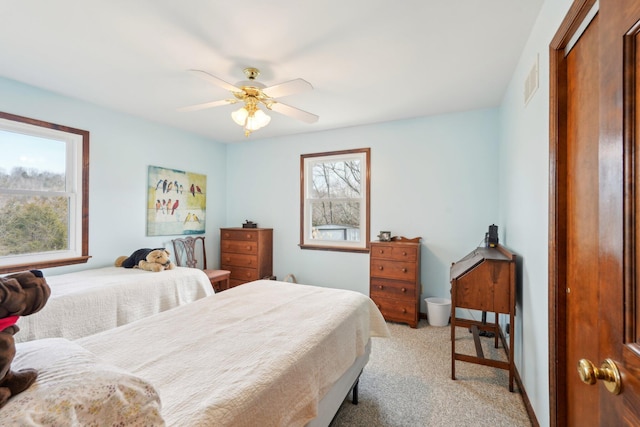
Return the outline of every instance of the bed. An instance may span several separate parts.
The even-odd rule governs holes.
[[[41,418],[82,419],[80,424],[113,425],[142,425],[141,418],[149,425],[185,426],[327,426],[347,394],[357,380],[368,359],[373,337],[383,337],[389,334],[385,321],[369,297],[356,292],[266,280],[258,280],[113,329],[73,341],[41,340],[19,344],[14,367],[36,367],[42,373],[33,387],[12,399],[0,412],[0,425],[38,424]],[[51,355],[42,348],[55,344],[73,349],[85,358],[95,358],[100,372],[112,370],[126,379],[125,391],[118,396],[96,397],[95,384],[88,368],[77,385],[60,386],[60,374],[52,381],[49,376]],[[83,401],[83,396],[93,396],[114,406],[109,419],[100,418],[85,409],[92,407],[92,403]],[[120,390],[112,384],[100,390]],[[56,396],[64,396],[66,401],[61,404]],[[60,393],[59,387],[75,392]],[[48,357],[36,357],[39,352]]]
[[[21,317],[17,323],[21,330],[15,335],[16,342],[21,342],[44,338],[61,337],[72,340],[117,327],[131,322],[196,300],[214,294],[212,287],[204,272],[198,269],[182,267],[160,272],[152,272],[136,269],[106,267],[46,277],[51,290],[51,295],[45,307],[39,312],[29,316]]]

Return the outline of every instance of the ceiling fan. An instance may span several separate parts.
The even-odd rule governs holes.
[[[260,73],[257,68],[249,67],[243,70],[248,80],[240,82],[234,85],[227,82],[202,70],[189,70],[199,77],[231,92],[235,97],[181,108],[177,111],[193,111],[242,102],[244,106],[232,113],[232,118],[236,123],[244,128],[247,137],[254,131],[266,126],[272,119],[259,108],[261,104],[268,109],[302,121],[308,123],[315,123],[319,117],[313,114],[280,102],[275,99],[289,95],[313,89],[312,85],[303,79],[299,78],[268,87],[255,80]]]

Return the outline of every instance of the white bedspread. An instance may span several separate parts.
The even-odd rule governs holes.
[[[78,340],[81,345],[111,363],[150,381],[160,393],[163,416],[168,426],[302,426],[316,416],[318,402],[333,384],[364,351],[365,346],[371,336],[388,336],[387,326],[381,314],[369,297],[356,292],[264,280],[258,280],[122,327]]]
[[[204,297],[215,293],[205,273],[198,269],[178,267],[160,272],[152,272],[136,269],[107,267],[96,269],[92,269],[55,276],[45,276],[51,290],[51,296],[44,308],[39,312],[32,315],[21,317],[17,323],[21,330],[15,335],[16,343],[42,338],[59,337],[75,339],[116,327]]]

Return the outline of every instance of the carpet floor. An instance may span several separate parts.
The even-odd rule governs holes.
[[[516,385],[514,393],[508,391],[508,371],[460,361],[456,362],[456,380],[451,380],[451,354],[450,327],[434,327],[421,320],[416,330],[405,325],[388,322],[391,338],[373,338],[370,359],[360,378],[358,406],[351,403],[351,395],[346,398],[330,427],[355,426],[413,427],[420,426],[477,426],[508,427],[531,426],[521,395]],[[472,335],[463,327],[456,332],[456,352],[473,355],[475,351]],[[493,345],[494,338],[481,337],[485,357],[507,360],[502,345],[496,350]]]

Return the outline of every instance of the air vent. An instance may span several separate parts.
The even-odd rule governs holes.
[[[539,54],[536,54],[535,60],[526,78],[524,85],[524,101],[525,107],[533,97],[538,88],[539,84]]]

